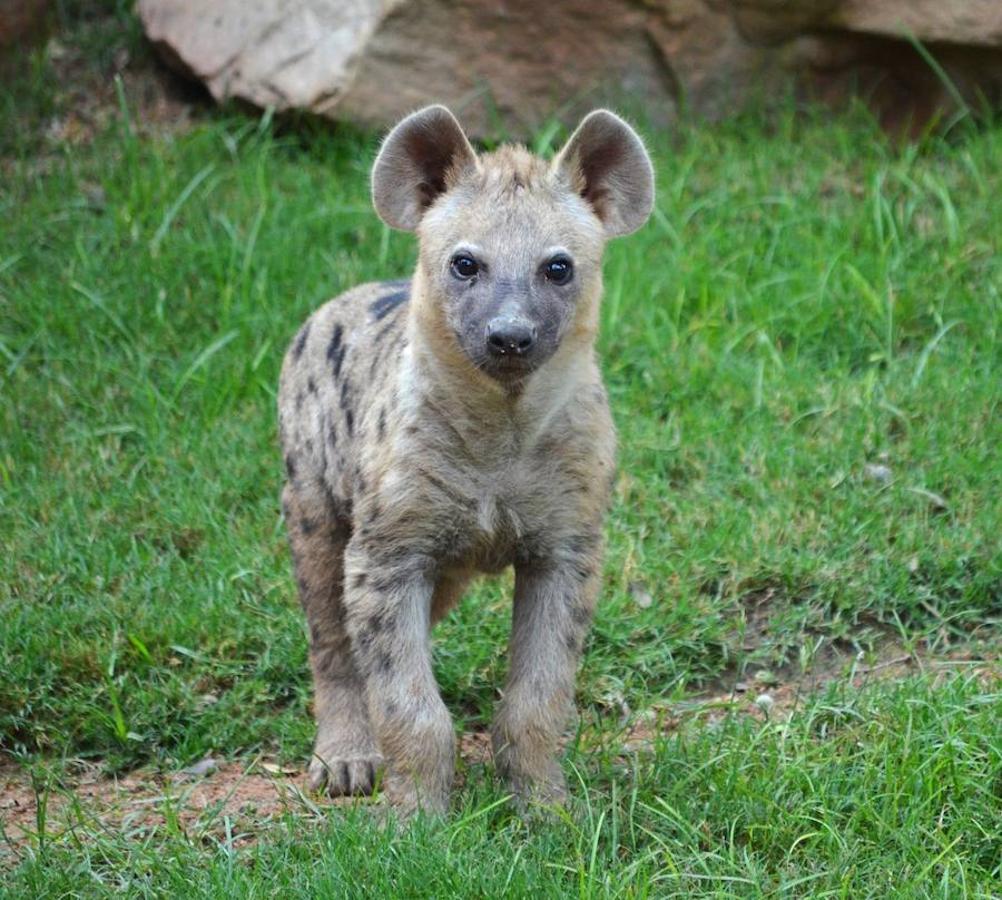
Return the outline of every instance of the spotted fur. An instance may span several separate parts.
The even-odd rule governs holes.
[[[651,164],[635,132],[609,112],[592,113],[551,164],[516,146],[477,156],[447,109],[432,106],[404,120],[386,139],[373,171],[373,196],[377,211],[390,225],[418,231],[420,256],[412,279],[358,286],[318,309],[298,332],[285,358],[279,392],[279,421],[286,473],[283,506],[302,603],[309,621],[318,736],[310,770],[312,785],[335,794],[369,792],[384,763],[386,796],[400,810],[446,810],[454,763],[454,732],[432,675],[429,628],[459,600],[471,576],[514,566],[516,578],[508,680],[493,728],[495,760],[522,803],[559,801],[566,791],[555,749],[572,707],[575,671],[600,587],[603,521],[614,470],[615,435],[594,351],[605,241],[642,225],[652,206]],[[541,349],[522,367],[497,366],[483,359],[484,319],[503,304],[535,322]],[[540,274],[540,255],[554,245],[574,258],[575,282],[559,291]],[[457,282],[449,263],[457,245],[474,245],[486,262],[476,284]]]

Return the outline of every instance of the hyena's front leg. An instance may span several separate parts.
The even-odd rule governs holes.
[[[349,520],[337,516],[331,500],[322,487],[289,483],[283,491],[283,505],[301,601],[307,616],[310,635],[310,659],[314,680],[314,708],[317,727],[317,735],[308,773],[308,784],[314,790],[324,788],[332,796],[370,793],[381,761],[369,721],[364,685],[355,665],[346,628],[343,598],[343,558],[350,531]]]
[[[349,631],[357,664],[366,681],[369,714],[386,767],[384,787],[388,802],[404,817],[421,808],[434,813],[447,812],[455,762],[455,737],[451,719],[438,691],[432,668],[430,636],[433,579],[428,570],[427,557],[401,558],[400,553],[385,554],[357,549],[353,540],[346,557],[346,594]]]
[[[584,542],[589,549],[584,553],[573,552],[563,558],[517,567],[508,681],[492,730],[495,763],[500,774],[508,779],[522,810],[534,803],[545,804],[560,803],[566,798],[565,781],[556,755],[558,743],[573,708],[575,678],[583,645],[599,590],[600,553],[596,539]]]

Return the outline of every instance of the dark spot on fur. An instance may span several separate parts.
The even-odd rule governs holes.
[[[386,701],[385,706],[386,711],[388,716],[392,717],[396,715],[399,710],[399,707],[395,700],[390,699]]]
[[[327,443],[324,438],[327,428],[327,416],[325,411],[321,407],[320,414],[320,437],[319,444],[322,467],[322,471],[325,475],[331,470],[331,461],[329,456]]]
[[[366,573],[362,572],[357,572],[353,577],[353,587],[360,588],[365,585],[367,578]]]
[[[349,527],[344,523],[350,523],[353,507],[353,503],[351,498],[336,496],[332,495],[331,498],[334,514],[341,522],[341,527]]]
[[[344,651],[340,648],[336,648],[328,646],[319,651],[314,651],[314,655],[315,665],[319,672],[326,674],[328,673],[336,676],[343,665],[343,655]]]
[[[393,669],[393,662],[392,657],[387,651],[380,651],[377,655],[376,665],[379,671],[384,674],[388,674]]]
[[[317,387],[315,382],[313,378],[309,376],[307,384],[308,393],[312,394],[317,394]]]
[[[286,471],[290,479],[294,479],[296,474],[296,461],[293,455],[291,453],[286,455],[285,460]]]
[[[377,633],[393,632],[397,626],[397,612],[395,608],[391,607],[387,607],[373,616],[370,625]]]
[[[574,623],[580,626],[586,626],[589,622],[591,618],[591,614],[589,610],[579,605],[575,604],[571,610],[571,618]]]
[[[295,406],[298,413],[302,408],[304,400],[304,395],[302,391],[298,391],[296,395],[295,400]]]
[[[363,476],[358,475],[357,482],[358,490],[360,494],[365,494],[367,491],[367,484]]]
[[[564,634],[564,642],[568,650],[574,653],[579,652],[579,648],[577,635],[574,633],[569,631]]]
[[[379,440],[381,441],[385,439],[386,423],[386,412],[385,408],[381,408],[379,414],[377,431]]]
[[[293,349],[293,357],[297,360],[301,357],[306,345],[310,329],[310,324],[308,321],[301,329],[296,338]]]
[[[398,578],[392,572],[388,572],[384,570],[379,570],[373,575],[372,584],[373,590],[379,593],[387,593],[392,589]]]
[[[601,543],[601,536],[597,533],[584,533],[570,538],[567,545],[570,552],[568,562],[577,578],[581,581],[587,580],[595,574],[598,563],[598,553]]]
[[[387,333],[395,329],[396,323],[396,318],[389,320],[376,334],[373,341],[376,344],[380,343]]]
[[[354,430],[354,414],[351,405],[351,388],[349,380],[347,378],[342,382],[340,396],[340,405],[345,417],[345,424],[349,437],[353,436]]]
[[[384,318],[391,312],[409,299],[409,292],[405,290],[400,290],[383,296],[376,299],[370,306],[370,310],[375,320],[380,320]]]
[[[302,596],[305,597],[308,593],[308,584],[306,580],[303,576],[297,576],[297,585]]]
[[[358,648],[365,653],[371,650],[375,635],[367,628],[360,628],[355,637],[355,642]]]
[[[569,540],[569,547],[574,554],[586,554],[595,552],[598,547],[600,540],[600,536],[593,533],[587,533],[574,536]]]
[[[336,428],[332,423],[329,428],[327,436],[328,442],[331,447],[335,447],[337,442],[337,435]]]
[[[332,367],[333,375],[336,380],[339,377],[345,354],[345,347],[343,341],[343,328],[341,324],[336,324],[326,351],[326,356]]]
[[[312,535],[317,529],[318,525],[315,520],[304,516],[299,523],[301,532],[305,535]]]

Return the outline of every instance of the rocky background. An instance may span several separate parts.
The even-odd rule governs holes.
[[[684,110],[716,119],[750,102],[790,90],[833,103],[861,95],[891,128],[914,131],[968,106],[977,110],[1002,106],[1002,0],[542,0],[138,0],[135,6],[146,34],[168,65],[205,85],[216,100],[236,99],[280,111],[299,110],[373,126],[385,126],[412,109],[436,100],[453,106],[473,133],[526,134],[555,116],[569,123],[597,103],[611,103],[662,125]],[[36,31],[49,5],[45,0],[0,0],[0,51]]]

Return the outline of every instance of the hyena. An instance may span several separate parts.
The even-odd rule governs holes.
[[[433,105],[402,120],[385,139],[372,170],[374,209],[388,226],[418,233],[418,259],[412,279],[357,286],[318,309],[302,326],[285,356],[279,391],[280,432],[287,474],[282,500],[301,601],[308,620],[318,733],[309,773],[310,786],[337,795],[370,793],[380,766],[387,800],[401,812],[447,810],[454,765],[456,735],[433,676],[429,630],[460,598],[471,576],[515,567],[515,588],[507,683],[491,730],[495,763],[521,804],[561,802],[566,786],[557,757],[558,741],[572,711],[576,669],[600,588],[604,514],[609,502],[614,469],[615,433],[594,349],[602,289],[601,260],[606,240],[639,229],[653,209],[653,170],[638,134],[613,113],[599,109],[586,117],[551,164],[517,145],[478,155],[448,109]]]

